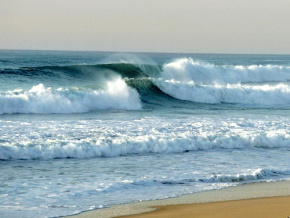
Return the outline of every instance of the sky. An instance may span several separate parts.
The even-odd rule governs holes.
[[[0,0],[0,49],[63,50],[115,51],[126,52],[158,52],[203,53],[284,54],[290,54],[290,0]]]

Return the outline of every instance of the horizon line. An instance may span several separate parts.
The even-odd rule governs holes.
[[[102,50],[71,50],[51,49],[13,49],[15,48],[9,49],[1,49],[0,47],[0,51],[38,51],[57,52],[92,52],[111,53],[140,53],[145,54],[143,53],[154,54],[203,54],[222,55],[278,55],[276,56],[290,55],[290,53],[284,53],[286,54],[280,53],[237,53],[217,52],[168,52],[148,51],[120,51],[106,50],[108,51]]]

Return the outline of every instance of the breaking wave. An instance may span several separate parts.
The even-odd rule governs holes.
[[[182,58],[161,66],[150,62],[144,64],[124,62],[122,59],[118,62],[89,65],[26,67],[1,70],[0,77],[4,78],[14,76],[20,81],[24,78],[25,83],[31,85],[29,90],[11,90],[9,86],[0,93],[0,114],[13,113],[80,113],[100,109],[114,109],[137,110],[142,108],[175,106],[180,107],[181,101],[210,104],[223,104],[221,103],[244,105],[248,107],[290,107],[290,67],[285,65],[252,65],[248,66],[236,65],[216,65],[193,60],[189,58]],[[101,90],[99,88],[104,82],[106,87]],[[117,83],[115,78],[119,78]]]
[[[0,92],[0,114],[27,113],[47,114],[54,113],[80,113],[87,112],[99,109],[113,109],[134,110],[138,110],[142,108],[141,102],[137,91],[127,86],[124,80],[117,78],[115,80],[107,82],[104,90],[81,90],[77,88],[62,88],[54,89],[50,87],[47,88],[42,84],[34,86],[28,91],[20,90],[16,90],[4,92]]]
[[[155,83],[163,92],[173,97],[181,100],[185,100],[195,102],[214,104],[228,103],[237,104],[255,105],[274,106],[290,106],[290,85],[281,83],[272,85],[266,84],[253,85],[247,84],[211,84],[209,85],[197,84],[193,81],[189,82],[183,82],[172,80],[156,80]]]
[[[268,169],[257,169],[250,173],[251,172],[243,173],[244,174],[231,175],[215,174],[213,175],[209,178],[191,179],[173,180],[156,180],[153,182],[157,182],[162,184],[171,185],[181,185],[190,183],[194,182],[211,183],[246,183],[264,180],[274,179],[276,179],[274,180],[287,178],[290,174],[290,171],[286,170],[285,171]]]
[[[273,65],[261,66],[216,66],[211,64],[196,62],[189,58],[190,59],[181,59],[165,65],[161,74],[161,78],[154,80],[154,83],[165,93],[177,99],[195,102],[215,104],[226,103],[253,105],[282,106],[290,106],[290,67]]]
[[[286,66],[274,65],[262,65],[240,66],[231,65],[219,66],[212,64],[195,61],[190,58],[183,58],[164,65],[162,70],[161,77],[165,80],[173,80],[183,82],[188,82],[193,81],[197,84],[225,84],[248,83],[253,83],[276,82],[283,82],[290,81],[290,67]]]
[[[0,159],[4,160],[17,159],[29,160],[30,159],[45,159],[68,158],[81,158],[108,157],[135,155],[141,155],[153,153],[158,154],[180,153],[201,150],[228,149],[263,149],[284,148],[288,149],[290,145],[290,137],[287,132],[283,133],[260,134],[254,135],[250,132],[246,133],[226,135],[220,135],[220,133],[210,134],[205,135],[201,134],[194,134],[190,131],[182,133],[165,133],[158,135],[153,135],[147,134],[143,136],[139,135],[127,135],[123,135],[110,129],[109,134],[96,137],[95,135],[79,138],[68,138],[66,139],[61,136],[55,136],[56,138],[50,136],[48,141],[43,141],[42,136],[33,136],[29,139],[19,142],[17,139],[14,143],[5,144],[5,140],[2,140],[2,144],[0,147]]]

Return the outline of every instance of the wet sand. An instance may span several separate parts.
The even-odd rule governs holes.
[[[75,216],[69,216],[77,218],[108,217],[119,217],[123,216],[132,217],[211,217],[261,217],[265,218],[270,217],[277,217],[286,218],[290,217],[290,181],[281,181],[277,182],[266,182],[241,185],[236,187],[231,187],[224,189],[186,195],[180,197],[161,200],[140,202],[136,203],[113,206],[109,208],[85,212]]]
[[[210,217],[221,218],[246,218],[244,217],[251,218],[249,217],[258,218],[271,218],[278,217],[285,218],[290,217],[290,197],[289,196],[285,197],[273,197],[253,199],[243,200],[238,200],[218,202],[208,203],[189,204],[185,205],[174,205],[157,207],[156,211],[136,215],[122,216],[122,218],[159,218],[180,217],[187,218],[191,217],[198,218]]]

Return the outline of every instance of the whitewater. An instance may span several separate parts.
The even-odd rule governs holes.
[[[157,199],[163,199],[193,193],[239,185],[245,183],[267,181],[290,180],[290,55],[237,55],[215,54],[177,54],[141,53],[129,54],[98,52],[30,51],[18,51],[0,50],[0,217],[57,217],[80,213],[84,211],[103,208],[118,204]]]

